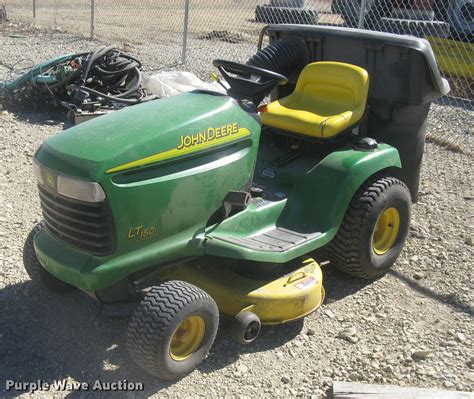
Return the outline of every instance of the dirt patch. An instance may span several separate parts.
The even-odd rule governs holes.
[[[237,33],[233,33],[226,30],[214,30],[210,32],[199,36],[198,37],[199,39],[208,40],[214,40],[221,41],[229,43],[241,43],[245,41],[245,39],[242,34]]]

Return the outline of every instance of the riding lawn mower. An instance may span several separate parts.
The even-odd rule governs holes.
[[[324,295],[322,271],[317,261],[326,260],[333,266],[357,278],[376,279],[388,272],[401,252],[409,230],[411,204],[416,203],[427,116],[431,101],[449,92],[449,85],[440,75],[429,43],[423,39],[345,28],[293,25],[272,25],[261,34],[267,34],[270,42],[244,64],[218,59],[213,63],[222,76],[227,94],[198,90],[129,107],[70,128],[46,141],[35,153],[34,166],[44,220],[33,228],[24,246],[24,264],[29,276],[55,291],[68,291],[77,287],[107,305],[131,305],[133,309],[127,335],[127,347],[136,364],[159,379],[171,380],[182,377],[197,367],[207,355],[216,335],[220,315],[232,320],[231,334],[237,342],[246,345],[257,339],[262,325],[286,323],[307,316],[321,305]]]

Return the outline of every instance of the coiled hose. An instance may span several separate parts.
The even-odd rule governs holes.
[[[306,65],[308,57],[308,50],[304,42],[301,38],[293,37],[288,37],[275,42],[260,50],[247,61],[247,65],[255,66],[282,74],[282,75],[287,76],[294,71],[299,71]]]
[[[80,69],[59,84],[64,85],[78,78],[77,81],[67,85],[67,89],[86,92],[93,96],[125,104],[133,104],[150,100],[156,98],[155,96],[146,96],[141,89],[142,87],[141,63],[137,59],[130,55],[124,53],[113,46],[109,46],[96,49],[92,54],[90,54],[86,62],[82,64]]]
[[[157,97],[146,92],[142,85],[141,62],[134,57],[125,53],[113,45],[96,48],[93,52],[73,54],[56,62],[52,61],[43,69],[36,67],[35,74],[28,72],[29,76],[7,93],[6,103],[18,106],[23,104],[38,108],[48,104],[60,105],[69,109],[96,109],[96,107],[122,104],[131,105],[151,100]],[[53,83],[45,83],[45,79],[53,80]]]

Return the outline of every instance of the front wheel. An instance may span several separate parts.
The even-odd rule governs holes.
[[[376,175],[367,180],[355,194],[346,212],[345,216],[337,234],[328,247],[328,257],[332,264],[345,273],[358,277],[369,279],[377,278],[385,274],[393,265],[400,254],[408,234],[410,221],[411,199],[410,192],[404,183],[395,178]]]
[[[163,380],[175,380],[191,372],[205,359],[214,341],[217,332],[219,317],[217,306],[214,301],[206,292],[191,284],[181,281],[169,281],[153,287],[149,291],[138,306],[133,315],[128,329],[127,344],[130,354],[136,364],[149,373]]]
[[[25,270],[33,282],[37,283],[39,282],[52,291],[59,292],[66,292],[71,291],[74,287],[60,280],[48,272],[40,263],[37,257],[34,247],[34,237],[44,229],[44,222],[40,222],[31,230],[24,245],[23,252],[23,262]]]

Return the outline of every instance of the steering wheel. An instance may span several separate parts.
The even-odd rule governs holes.
[[[228,93],[231,96],[238,99],[250,99],[255,102],[259,101],[276,86],[286,84],[288,81],[287,77],[275,72],[265,69],[253,66],[220,59],[215,59],[213,64],[220,72],[230,86]]]

